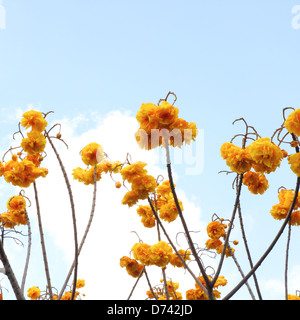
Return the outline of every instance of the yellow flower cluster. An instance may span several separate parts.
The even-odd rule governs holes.
[[[226,160],[226,164],[230,167],[231,170],[237,173],[242,174],[248,171],[253,167],[254,170],[259,173],[267,173],[274,172],[276,168],[280,166],[282,160],[286,153],[273,143],[272,143],[268,137],[258,139],[253,142],[245,148],[241,148],[236,146],[232,143],[224,143],[221,147],[221,154],[222,158]]]
[[[139,261],[144,265],[148,266],[151,265],[155,265],[159,267],[165,267],[171,260],[173,255],[173,251],[171,247],[165,242],[163,241],[159,241],[158,243],[151,246],[145,243],[136,243],[132,248],[133,255],[135,259]]]
[[[159,213],[159,217],[163,220],[169,223],[175,220],[178,216],[178,212],[172,192],[170,186],[170,182],[167,180],[156,186],[156,196],[155,200],[151,200],[154,208]],[[137,209],[138,215],[142,217],[141,221],[144,225],[146,227],[150,228],[155,226],[156,220],[151,208],[149,205],[140,205]],[[178,200],[181,210],[183,210],[182,201]]]
[[[74,179],[87,185],[94,184],[94,170],[96,165],[96,180],[99,182],[102,176],[102,173],[118,173],[120,169],[120,161],[109,161],[104,158],[103,148],[97,143],[93,142],[85,146],[81,151],[81,160],[88,166],[92,167],[85,169],[78,167],[74,169],[72,174]]]
[[[31,161],[26,158],[20,161],[19,162],[18,157],[16,154],[12,154],[12,159],[4,164],[0,162],[0,176],[4,176],[5,181],[15,186],[24,187],[28,187],[39,177],[45,177],[48,173],[48,169],[42,168],[37,167],[35,163]]]
[[[285,219],[288,213],[294,197],[294,190],[281,189],[278,195],[279,201],[279,203],[272,206],[272,208],[270,212],[273,218],[277,220]],[[291,214],[291,225],[297,226],[300,225],[300,211],[298,210],[300,206],[300,195],[298,195],[297,198],[294,208]]]
[[[123,256],[120,260],[120,265],[122,268],[125,267],[128,274],[133,277],[136,278],[139,276],[144,267],[145,266],[139,263],[134,259],[132,259],[126,256]]]
[[[168,180],[163,182],[158,186],[156,191],[157,197],[156,205],[159,212],[159,216],[161,219],[170,223],[176,219],[178,215],[178,211],[173,196],[170,185],[170,183]],[[183,207],[182,203],[178,198],[179,205],[181,210],[183,211]]]
[[[127,192],[124,196],[122,200],[122,204],[127,205],[130,207],[137,203],[139,199],[140,200],[148,199],[149,193],[154,193],[157,185],[155,178],[152,176],[147,174],[147,170],[145,169],[146,163],[139,161],[128,165],[124,167],[119,171],[124,181],[131,183],[131,190]]]
[[[195,123],[191,122],[189,123],[183,119],[178,117],[179,110],[175,107],[166,101],[162,101],[158,106],[152,103],[143,103],[137,113],[136,118],[140,125],[139,129],[135,135],[136,140],[140,147],[149,150],[165,144],[167,140],[169,144],[175,147],[181,147],[183,143],[190,144],[190,142],[196,138],[198,131]]]
[[[268,174],[275,171],[280,165],[283,158],[287,156],[286,150],[281,150],[278,146],[271,142],[269,138],[259,138],[245,148],[238,147],[232,143],[223,143],[220,150],[222,158],[225,159],[227,164],[233,172],[240,174],[245,174],[243,181],[244,184],[248,186],[249,191],[255,194],[263,194],[268,189],[269,185],[264,173]],[[253,168],[255,172],[249,170]]]
[[[21,121],[21,125],[27,129],[31,127],[31,131],[27,133],[27,138],[22,138],[21,146],[27,154],[32,155],[38,154],[43,152],[46,144],[46,140],[44,134],[41,133],[46,129],[47,123],[41,112],[32,110],[24,113]]]
[[[221,254],[223,250],[224,245],[220,238],[224,238],[226,237],[226,233],[225,229],[227,228],[227,224],[223,224],[223,219],[219,219],[222,221],[213,221],[207,225],[207,233],[210,238],[207,240],[205,244],[207,249],[215,249],[218,254]],[[232,247],[230,251],[227,245],[225,253],[226,257],[233,255],[231,254],[235,251]]]
[[[40,154],[44,151],[46,141],[45,137],[42,133],[47,125],[47,121],[43,117],[42,113],[32,110],[31,111],[25,112],[21,121],[21,125],[27,129],[31,127],[31,131],[27,133],[27,138],[23,138],[21,142],[21,146],[27,155],[24,159],[19,160],[17,155],[13,154],[11,160],[4,164],[0,160],[0,176],[4,176],[5,181],[19,187],[28,187],[39,177],[46,177],[49,171],[45,168],[39,168],[42,158]],[[22,153],[18,153],[19,156]]]
[[[13,229],[12,228],[17,225],[26,225],[27,221],[25,213],[26,207],[26,202],[23,196],[19,195],[10,198],[7,203],[7,207],[8,211],[1,214],[0,215],[0,222],[4,227]]]
[[[189,300],[208,300],[208,298],[204,291],[203,290],[198,284],[199,283],[195,283],[195,289],[190,289],[186,291],[186,299]],[[225,276],[219,276],[217,280],[214,285],[214,291],[213,289],[214,298],[216,299],[221,297],[221,293],[217,290],[215,289],[218,288],[220,286],[224,286],[227,284],[227,280],[223,277]],[[202,276],[197,278],[204,287],[206,287],[206,284],[204,279]],[[211,280],[211,278],[209,275],[209,279]]]

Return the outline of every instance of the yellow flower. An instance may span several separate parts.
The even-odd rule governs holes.
[[[39,298],[41,293],[41,291],[38,287],[34,286],[30,288],[29,288],[27,292],[28,292],[27,296],[33,300],[35,300]]]
[[[157,108],[156,115],[158,119],[158,124],[159,128],[166,128],[170,125],[177,119],[179,111],[178,108],[175,107],[166,101],[162,101],[160,105]]]
[[[124,196],[122,200],[122,204],[126,205],[126,204],[130,207],[137,203],[140,198],[139,199],[139,194],[135,191],[131,190],[127,192]]]
[[[280,148],[273,143],[271,143],[269,138],[260,138],[255,141],[249,145],[246,149],[248,150],[253,161],[252,165],[255,171],[261,173],[269,173],[275,171],[280,165],[284,155]]]
[[[227,246],[226,247],[225,254],[226,258],[232,256],[232,255],[235,251],[236,250],[232,248],[228,249],[230,248]],[[221,254],[223,250],[224,246],[225,245],[223,245],[219,246],[217,249],[216,247],[216,252],[219,254]]]
[[[139,260],[142,264],[147,266],[150,265],[149,249],[151,246],[145,243],[136,243],[132,248],[133,257],[137,260]]]
[[[146,134],[151,134],[151,129],[156,129],[158,124],[158,120],[156,116],[156,114],[157,106],[152,103],[143,103],[140,108],[140,109],[137,113],[136,118],[137,120],[140,124],[140,130],[144,130],[148,133]]]
[[[291,170],[298,176],[296,177],[300,177],[300,153],[296,153],[294,154],[290,154],[292,155],[288,156],[288,163],[290,164]]]
[[[41,112],[40,112],[32,110],[30,111],[28,111],[23,114],[23,118],[21,120],[21,125],[27,129],[27,128],[31,127],[33,131],[37,131],[40,132],[44,131],[46,126],[47,126],[47,122],[44,118]]]
[[[222,241],[217,238],[218,239],[208,239],[205,244],[207,249],[216,249],[223,244]]]
[[[248,186],[249,191],[254,194],[262,194],[268,189],[269,185],[268,186],[268,181],[265,176],[265,175],[250,171],[246,173],[245,173],[243,177],[243,184],[247,186]]]
[[[98,143],[92,142],[86,146],[81,150],[81,154],[82,160],[86,165],[95,165],[99,163],[104,159],[103,148]]]
[[[165,196],[172,192],[171,189],[171,188],[169,180],[163,182],[159,185],[158,185],[156,190],[157,194],[161,196]],[[175,185],[174,186],[175,188]]]
[[[123,179],[123,180],[127,180],[130,183],[136,178],[147,174],[147,170],[143,168],[147,165],[147,163],[139,161],[138,161],[128,165],[120,170],[120,173]]]
[[[79,279],[78,279],[76,283],[76,289],[77,289],[81,288],[85,286],[85,280]]]
[[[150,228],[154,227],[156,223],[156,220],[152,210],[150,206],[146,205],[140,205],[137,209],[137,214],[142,217],[141,221],[145,227]]]
[[[10,210],[24,211],[26,206],[26,202],[24,197],[20,195],[19,195],[9,198],[9,200],[7,202],[7,209]]]
[[[149,249],[150,264],[162,267],[166,266],[170,261],[172,257],[173,252],[171,247],[165,242],[164,241],[160,241],[156,244],[152,245]]]
[[[300,134],[300,109],[297,109],[290,113],[288,117],[285,121],[284,124],[289,133],[293,133],[297,135],[298,137]]]
[[[286,218],[289,208],[281,204],[277,204],[273,205],[271,210],[270,211],[270,212],[274,219],[279,220]]]
[[[299,226],[300,224],[300,211],[293,211],[291,214],[291,225],[295,226]]]
[[[296,295],[294,295],[288,294],[288,300],[300,300],[300,297]]]
[[[4,178],[6,182],[11,183],[15,186],[24,187],[29,187],[32,182],[39,177],[44,177],[48,174],[48,170],[45,168],[37,168],[34,163],[26,159],[19,162],[14,156],[12,160],[8,161],[4,168]]]
[[[173,199],[168,199],[166,203],[160,207],[159,212],[159,214],[160,218],[170,223],[176,219],[178,215],[178,211],[175,202],[176,201],[172,198]],[[181,210],[183,210],[182,202],[179,200],[178,200]]]
[[[140,176],[132,180],[132,191],[136,192],[138,195],[140,200],[141,199],[145,199],[148,197],[149,193],[151,193],[155,192],[155,189],[157,185],[156,181],[154,177],[150,175],[143,175],[145,176]]]
[[[184,267],[184,265],[180,258],[179,257],[176,253],[174,253],[171,258],[170,263],[172,265],[175,267]],[[185,250],[179,249],[181,250],[178,250],[179,255],[183,258],[184,261],[191,260],[190,255],[191,255],[191,251],[189,250]]]
[[[143,265],[139,263],[134,259],[133,259],[125,256],[120,259],[120,265],[122,268],[125,267],[128,274],[133,277],[136,278],[139,276],[144,267]]]
[[[209,223],[207,227],[207,233],[210,238],[214,239],[218,239],[221,237],[227,236],[226,235],[225,228],[228,226],[224,224],[219,222],[220,221],[214,221],[210,223]]]
[[[221,155],[226,161],[226,163],[230,168],[233,171],[241,174],[246,172],[250,170],[252,166],[252,159],[250,154],[247,149],[243,149],[230,143],[224,143],[221,147]]]
[[[25,150],[24,151],[30,155],[33,155],[38,154],[43,152],[46,144],[46,140],[44,135],[41,133],[37,131],[32,131],[28,133],[27,134],[27,138],[23,138],[21,143],[21,147]]]

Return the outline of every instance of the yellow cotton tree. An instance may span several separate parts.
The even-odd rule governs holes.
[[[6,183],[21,188],[20,193],[8,198],[4,211],[0,215],[0,258],[5,274],[10,282],[17,299],[46,300],[72,300],[81,299],[80,289],[85,286],[85,281],[78,278],[79,257],[92,224],[96,206],[97,184],[103,182],[103,175],[109,176],[116,189],[124,188],[126,191],[119,205],[135,211],[143,228],[152,234],[151,242],[143,242],[143,234],[138,235],[139,241],[128,244],[128,252],[119,258],[119,266],[125,277],[132,277],[134,282],[128,298],[142,281],[148,285],[141,299],[160,300],[203,300],[230,299],[241,287],[246,286],[252,299],[256,297],[247,280],[253,277],[257,296],[263,298],[256,272],[274,247],[287,226],[288,232],[288,253],[292,228],[300,225],[300,200],[299,196],[300,176],[299,136],[300,132],[300,109],[284,108],[283,113],[283,123],[276,129],[271,137],[261,137],[253,126],[249,126],[245,119],[241,118],[233,122],[242,121],[246,127],[244,133],[239,133],[219,146],[220,154],[229,170],[223,170],[234,175],[233,184],[236,196],[231,217],[220,217],[215,213],[208,216],[209,222],[206,229],[207,239],[204,243],[197,243],[192,239],[190,228],[186,221],[185,203],[179,199],[174,181],[169,148],[181,149],[197,140],[198,132],[197,125],[180,117],[180,108],[175,105],[178,97],[170,91],[165,98],[159,100],[157,104],[151,102],[143,103],[137,111],[136,118],[139,128],[133,138],[144,152],[161,147],[166,157],[166,179],[160,176],[154,176],[145,162],[138,159],[132,162],[130,154],[124,159],[110,159],[100,141],[92,141],[86,145],[78,146],[83,165],[73,168],[72,172],[67,172],[55,143],[62,143],[68,148],[67,143],[62,139],[61,124],[56,124],[49,128],[47,120],[52,112],[44,113],[33,110],[24,113],[20,121],[17,133],[21,138],[20,144],[11,148],[4,154],[0,163],[0,175]],[[57,288],[52,283],[48,265],[48,259],[43,229],[42,216],[36,182],[37,178],[44,184],[51,171],[41,166],[45,157],[52,151],[56,158],[67,189],[71,213],[74,242],[74,257],[61,288]],[[278,188],[278,203],[270,203],[270,219],[274,218],[280,225],[274,238],[255,264],[247,243],[240,202],[243,188],[256,197],[263,197],[269,186],[268,175],[276,173],[285,160],[290,166],[290,175],[296,179],[295,189]],[[22,280],[16,278],[6,250],[4,240],[12,235],[17,238],[19,225],[28,227],[28,252]],[[30,255],[31,233],[39,233],[45,274],[47,285],[45,289],[40,288],[37,283],[25,288],[25,283]],[[83,187],[92,185],[93,194],[90,214],[81,239],[78,235],[75,202],[68,174]],[[228,259],[232,259],[241,275],[241,280],[237,283],[230,283],[231,291],[224,296],[222,288],[229,285],[223,267]],[[171,238],[167,228],[176,221],[182,226],[178,233],[183,234],[187,244],[185,248],[181,248],[175,239]],[[190,286],[185,292],[181,291],[180,282],[175,282],[169,278],[171,268],[175,272],[183,270]],[[238,261],[242,246],[232,248],[243,241],[250,267],[249,273],[244,273]],[[298,300],[300,295],[289,292],[287,279],[288,255],[286,253],[285,286],[284,298],[288,300]],[[35,203],[38,219],[38,230],[31,230],[31,203]],[[233,239],[232,232],[238,215],[242,239]],[[205,254],[213,256],[217,262],[217,268],[212,268],[207,259],[201,259]],[[158,285],[151,283],[149,276],[152,270],[159,270],[159,277],[154,280]],[[29,199],[26,195],[26,189],[33,187],[35,199]],[[241,146],[236,143],[236,137],[242,137]],[[6,298],[0,286],[0,300]],[[286,119],[285,114],[289,109],[293,110]],[[114,275],[106,275],[113,280]],[[171,104],[170,97],[175,98]]]

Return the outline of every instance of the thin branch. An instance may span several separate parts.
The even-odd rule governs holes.
[[[253,268],[253,264],[246,236],[243,221],[241,210],[240,201],[238,204],[238,212],[240,224],[241,232],[242,232],[242,236],[245,248],[249,262],[251,268]],[[256,275],[254,272],[253,276],[257,293],[260,300],[262,300],[262,296],[260,291],[259,286]]]
[[[288,267],[289,249],[290,245],[291,231],[291,217],[289,220],[288,232],[287,241],[286,251],[285,268],[285,298],[287,301],[288,297]]]
[[[94,215],[96,204],[97,183],[97,168],[95,165],[94,170],[94,184],[93,197],[91,210],[90,215],[84,234],[78,249],[78,256],[80,255],[82,248],[86,239],[91,226]],[[74,269],[75,264],[75,260],[74,260],[71,266],[68,274],[60,292],[59,297],[58,295],[58,300],[60,299],[66,287],[72,273]]]
[[[28,235],[28,244],[27,253],[24,270],[21,285],[21,291],[24,293],[25,282],[26,280],[29,263],[31,248],[31,228],[28,214],[26,210],[25,209],[26,221],[27,219]]]
[[[228,244],[228,248],[235,263],[243,279],[244,277],[244,273],[241,268],[241,267],[238,262],[234,254],[234,253],[229,245]],[[255,300],[255,297],[250,286],[248,282],[245,283],[248,289],[249,293],[252,298],[252,300]]]
[[[138,277],[128,297],[127,300],[130,300],[131,297],[141,277],[145,269],[145,266],[144,266],[139,275],[138,276]]]
[[[77,278],[78,266],[78,247],[77,230],[76,219],[74,201],[71,186],[65,169],[61,159],[51,139],[46,131],[45,132],[45,133],[52,148],[56,156],[61,168],[63,175],[67,188],[71,207],[73,224],[74,238],[74,245],[75,249],[74,256],[75,263],[74,270],[74,278],[73,282],[74,284],[73,286],[71,300],[74,300],[75,295]]]
[[[44,235],[43,231],[41,215],[40,210],[38,195],[36,184],[35,180],[33,183],[33,184],[35,196],[37,213],[39,230],[40,236],[41,245],[43,258],[46,276],[48,286],[49,290],[50,297],[51,301],[53,298],[51,282],[49,268],[47,256],[46,252],[46,248],[44,239]]]
[[[168,141],[165,141],[166,155],[167,168],[169,181],[176,207],[180,218],[184,229],[186,234],[189,245],[190,248],[199,267],[206,284],[207,288],[212,288],[211,283],[211,282],[205,272],[205,269],[200,260],[192,240],[186,223],[181,210],[177,196],[174,185],[171,167],[169,148],[169,146]],[[209,299],[213,299],[213,298],[212,294],[208,294]]]

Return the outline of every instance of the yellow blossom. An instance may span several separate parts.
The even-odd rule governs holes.
[[[46,141],[45,136],[41,133],[37,131],[32,131],[27,133],[27,138],[23,138],[21,143],[21,147],[25,150],[24,151],[30,155],[33,155],[38,154],[43,152],[46,144]]]
[[[285,121],[284,124],[289,133],[293,133],[297,135],[298,137],[300,134],[300,109],[296,109],[291,113],[289,115]]]
[[[34,286],[30,288],[29,288],[27,292],[28,294],[26,295],[30,298],[32,299],[30,300],[35,300],[39,298],[41,293],[41,291],[38,287]]]
[[[269,186],[268,181],[265,176],[264,174],[260,174],[256,172],[249,171],[245,173],[243,177],[243,184],[247,186],[248,186],[249,191],[254,194],[262,194],[267,190]]]
[[[296,153],[288,156],[288,163],[290,164],[291,170],[298,176],[296,177],[300,177],[300,153]]]
[[[81,154],[82,160],[86,165],[96,165],[101,162],[104,158],[103,150],[102,146],[97,143],[93,142],[86,146],[81,150]]]
[[[30,111],[28,111],[23,114],[23,118],[21,120],[21,125],[27,129],[27,128],[31,127],[32,129],[32,131],[36,131],[40,132],[44,131],[46,126],[47,126],[47,122],[44,118],[41,112],[40,112],[32,110]]]

